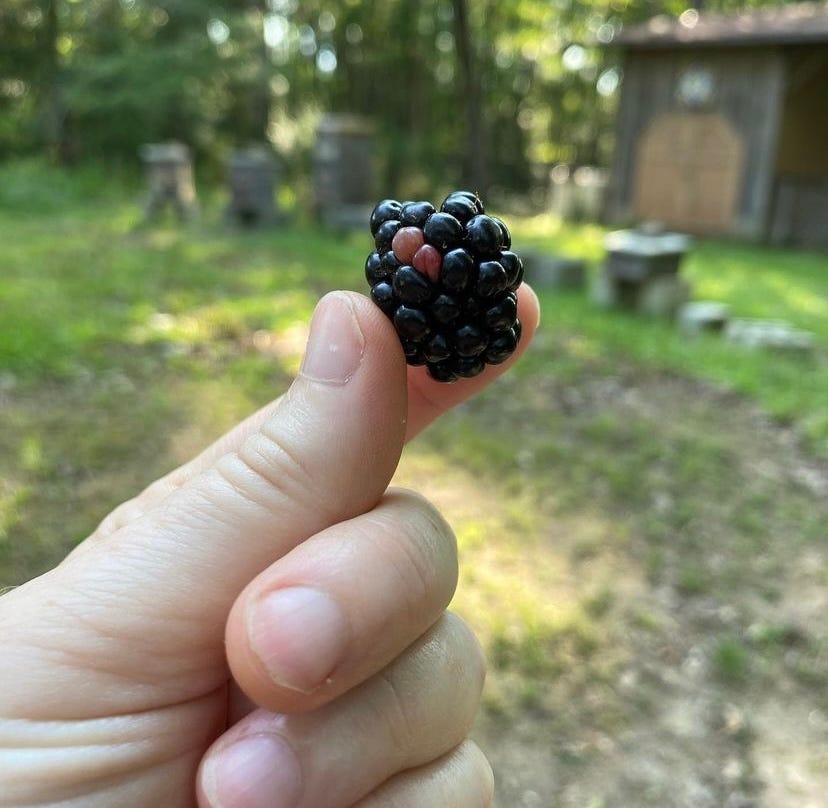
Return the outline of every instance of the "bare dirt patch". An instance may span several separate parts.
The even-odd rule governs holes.
[[[828,469],[802,453],[795,431],[770,421],[756,406],[727,391],[677,376],[622,374],[613,378],[585,377],[569,386],[510,380],[498,394],[470,405],[432,441],[445,446],[453,429],[462,439],[464,418],[497,432],[505,400],[518,401],[516,426],[510,433],[512,463],[523,472],[509,488],[509,466],[443,474],[403,465],[403,476],[433,495],[458,527],[465,575],[455,604],[484,638],[491,668],[485,703],[475,734],[496,768],[498,805],[573,808],[770,808],[823,806],[828,789],[828,580]],[[524,538],[505,540],[501,529],[516,490],[525,500]],[[463,537],[470,518],[486,536],[465,547]]]

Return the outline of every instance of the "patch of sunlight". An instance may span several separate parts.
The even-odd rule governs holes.
[[[29,486],[17,484],[8,479],[0,478],[0,543],[6,542],[10,537],[10,533],[20,520],[20,509],[33,493]]]
[[[135,344],[143,345],[155,342],[169,342],[191,347],[217,340],[228,340],[241,342],[263,353],[273,353],[294,363],[297,354],[301,356],[307,336],[306,323],[310,308],[306,293],[297,290],[274,296],[233,297],[177,315],[166,312],[146,312],[142,321],[132,327],[127,338]]]
[[[793,309],[803,313],[818,315],[828,315],[828,296],[819,294],[813,291],[794,285],[789,277],[779,275],[768,279],[767,284],[778,295]]]
[[[591,224],[576,224],[563,222],[560,217],[550,213],[545,213],[529,217],[508,217],[508,221],[518,240],[524,240],[537,242],[548,248],[561,249],[572,254],[591,259],[599,259],[603,254],[603,241],[606,231],[602,226]],[[544,244],[545,239],[550,243]]]
[[[271,261],[261,266],[248,266],[244,272],[244,281],[247,288],[258,290],[263,292],[274,289],[277,284],[280,289],[307,281],[309,274],[308,266],[298,261],[293,261],[281,263]],[[285,293],[279,291],[280,295]]]
[[[187,416],[182,422],[182,426],[169,435],[169,451],[171,459],[177,463],[185,463],[243,419],[252,414],[258,407],[239,386],[227,384],[224,379],[203,379],[181,381],[169,393],[171,400],[187,401]]]
[[[167,229],[163,229],[157,228],[146,234],[146,241],[152,248],[164,250],[168,249],[182,242],[184,235],[180,229],[171,228]]]
[[[572,334],[567,336],[565,340],[566,349],[575,359],[590,360],[594,360],[602,355],[603,347],[599,345],[595,339],[590,339],[582,334],[576,335]]]
[[[729,300],[735,295],[742,285],[742,280],[731,274],[727,277],[719,276],[715,278],[695,275],[694,278],[697,282],[699,286],[699,292],[705,296],[714,299],[720,299]]]
[[[505,630],[522,635],[536,631],[547,634],[574,630],[584,622],[582,595],[572,577],[567,546],[552,540],[544,528],[547,516],[528,498],[517,503],[505,494],[499,496],[464,468],[447,462],[438,454],[412,447],[413,451],[407,451],[394,482],[420,491],[439,508],[457,533],[460,558],[460,583],[452,606],[466,618],[486,644]],[[603,529],[606,536],[611,527],[608,523]]]
[[[532,216],[522,217],[518,219],[514,219],[515,227],[520,230],[522,235],[533,236],[558,235],[564,229],[565,225],[561,217],[555,215],[550,213],[545,213]]]
[[[19,460],[21,468],[30,473],[38,473],[46,467],[42,443],[40,439],[36,434],[26,435],[22,442],[19,453]]]
[[[479,550],[484,547],[490,535],[491,526],[488,520],[484,519],[477,520],[464,520],[455,530],[457,539],[459,552],[462,553],[468,551]]]
[[[307,319],[302,319],[275,332],[262,329],[253,333],[252,342],[254,349],[260,354],[272,356],[278,359],[286,371],[294,375],[298,372],[305,349],[309,333],[309,323]]]
[[[129,204],[114,207],[110,212],[108,216],[108,220],[110,224],[115,231],[123,234],[127,234],[133,231],[138,224],[140,224],[143,218],[143,214],[139,207]]]

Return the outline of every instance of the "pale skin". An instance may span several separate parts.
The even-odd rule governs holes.
[[[485,667],[479,645],[464,621],[446,610],[456,585],[458,564],[453,533],[436,509],[416,493],[388,488],[404,444],[443,412],[485,387],[515,360],[455,385],[438,385],[417,369],[407,368],[390,324],[369,300],[353,293],[332,293],[317,307],[302,371],[286,394],[239,425],[203,453],[118,508],[55,569],[0,597],[0,806],[171,808],[477,808],[492,805],[493,775],[484,754],[467,738],[482,688]],[[519,352],[530,342],[538,321],[537,299],[525,285],[518,296],[524,333]]]

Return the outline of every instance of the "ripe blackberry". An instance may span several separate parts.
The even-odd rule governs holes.
[[[438,211],[430,202],[384,200],[375,207],[369,222],[376,249],[366,259],[365,276],[371,288],[371,298],[395,325],[408,365],[424,365],[436,381],[450,382],[479,375],[487,364],[502,364],[514,353],[521,336],[521,324],[517,317],[517,290],[523,280],[523,264],[511,248],[511,236],[504,222],[487,214],[478,196],[468,191],[455,191],[444,200]]]
[[[422,229],[430,215],[434,213],[435,209],[431,203],[426,201],[408,203],[401,208],[400,220],[405,227],[413,226]]]

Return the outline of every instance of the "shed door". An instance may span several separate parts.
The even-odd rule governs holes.
[[[637,153],[634,210],[640,220],[655,220],[678,229],[705,234],[724,234],[733,230],[744,159],[744,147],[742,139],[723,115],[712,113],[663,113],[655,118],[639,139]]]

